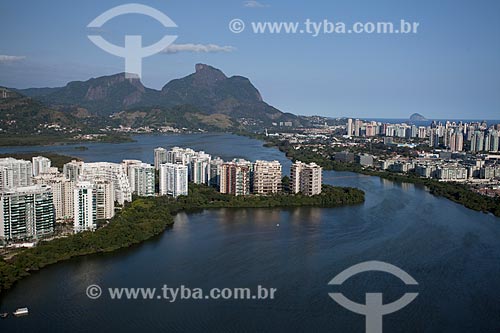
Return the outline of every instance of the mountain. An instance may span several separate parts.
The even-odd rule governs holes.
[[[153,104],[152,100],[158,95],[157,91],[144,87],[138,78],[134,78],[130,79],[125,77],[125,72],[113,75],[94,78],[84,81],[75,81],[68,83],[65,87],[57,88],[35,88],[19,90],[20,93],[30,96],[46,104],[54,106],[76,106],[87,109],[90,112],[98,116],[106,116],[115,112],[135,106],[142,105]]]
[[[26,96],[31,97],[38,97],[48,95],[61,89],[60,87],[51,88],[49,87],[45,87],[41,88],[37,88],[17,89],[12,89],[12,90],[20,93]]]
[[[13,90],[0,87],[0,133],[33,134],[47,131],[47,129],[52,128],[52,131],[57,131],[57,128],[66,127],[84,127],[83,121],[70,112],[66,112],[48,107],[37,101],[29,97],[24,96]],[[58,124],[58,126],[52,127],[53,124]]]
[[[162,99],[167,105],[180,105],[185,104],[194,105],[203,112],[209,114],[223,114],[231,116],[233,118],[247,118],[259,120],[266,124],[273,122],[289,121],[294,122],[298,120],[295,115],[284,113],[264,102],[259,91],[254,87],[248,78],[240,76],[233,76],[228,78],[222,71],[211,66],[203,64],[196,64],[194,73],[183,78],[171,81],[164,86],[161,91]]]
[[[415,113],[410,116],[409,120],[414,121],[426,121],[427,119],[422,115],[418,113]]]
[[[182,78],[170,81],[160,91],[144,87],[139,79],[127,79],[123,73],[95,78],[85,81],[76,81],[68,83],[65,87],[55,88],[34,88],[17,90],[21,93],[30,96],[47,105],[59,108],[76,108],[83,109],[93,116],[106,117],[112,114],[119,113],[125,118],[129,118],[125,113],[136,112],[139,108],[141,113],[151,112],[157,114],[158,109],[166,110],[181,106],[191,106],[197,109],[195,113],[199,115],[208,115],[217,118],[229,118],[237,123],[249,123],[261,126],[270,124],[274,122],[291,122],[295,125],[301,125],[301,118],[289,113],[284,113],[264,102],[259,91],[252,84],[249,79],[241,76],[228,77],[220,70],[205,64],[196,64],[194,73]],[[183,110],[178,108],[174,113],[178,115],[178,110]]]

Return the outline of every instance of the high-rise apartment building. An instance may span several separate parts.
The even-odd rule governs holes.
[[[222,165],[225,162],[219,157],[216,158],[211,160],[210,162],[209,181],[209,185],[217,188],[218,190],[220,187],[220,177],[221,173]]]
[[[246,195],[250,194],[251,188],[251,165],[242,161],[237,162],[233,161],[221,165],[220,184],[220,192],[222,193],[236,195]]]
[[[480,131],[476,131],[472,134],[471,141],[471,152],[480,152],[484,150],[484,133]]]
[[[427,128],[423,126],[419,126],[418,129],[418,137],[422,139],[425,138],[426,138],[427,134]]]
[[[114,184],[110,180],[102,178],[96,178],[93,183],[94,187],[95,194],[95,198],[96,220],[105,220],[110,219],[114,216],[115,212],[115,197]]]
[[[193,156],[194,156],[198,153],[197,152],[190,148],[186,148],[174,147],[167,151],[167,163],[180,164],[185,165],[189,165]]]
[[[159,147],[155,149],[154,150],[154,166],[155,170],[159,170],[160,169],[160,165],[167,162],[167,151],[165,148]]]
[[[5,240],[15,240],[34,239],[54,233],[55,216],[52,192],[52,190],[49,186],[43,185],[33,185],[31,186],[13,188],[0,192],[0,239]]]
[[[32,165],[31,161],[21,160],[16,159],[12,158],[0,158],[0,190],[5,189],[20,187],[24,187],[32,185]]]
[[[144,163],[129,165],[129,179],[131,187],[132,192],[140,196],[155,196],[155,168],[149,164]]]
[[[88,181],[82,181],[77,183],[74,192],[74,233],[90,230],[88,231],[94,231],[96,228],[97,213],[96,206],[96,196],[95,185]]]
[[[32,174],[33,176],[37,176],[41,174],[49,172],[49,171],[51,167],[51,160],[45,157],[41,156],[37,156],[32,158]]]
[[[33,178],[34,184],[47,185],[52,188],[53,196],[53,200],[55,211],[55,215],[56,221],[64,221],[69,219],[73,220],[74,206],[73,202],[74,198],[74,194],[75,182],[66,179],[63,175],[54,173],[44,173]]]
[[[210,165],[211,157],[209,154],[202,153],[193,157],[189,166],[189,171],[190,181],[197,184],[209,184],[210,169]]]
[[[493,130],[488,133],[489,143],[488,148],[487,150],[491,152],[498,152],[500,147],[499,146],[499,133],[497,130]]]
[[[363,124],[362,120],[356,119],[354,122],[354,136],[360,136],[361,134],[361,129]]]
[[[126,173],[121,164],[106,162],[96,162],[92,163],[84,163],[83,165],[82,172],[79,178],[80,180],[92,182],[94,178],[103,178],[108,180],[113,183],[115,194],[115,200],[121,205],[132,200],[132,193],[129,180]]]
[[[83,167],[84,163],[83,161],[72,160],[72,161],[65,164],[64,163],[63,169],[63,173],[64,177],[71,181],[75,182],[79,180],[79,177],[82,172]]]
[[[352,136],[353,132],[353,120],[350,118],[349,117],[346,125],[346,135],[351,136]]]
[[[131,184],[130,177],[131,173],[130,175],[131,170],[130,168],[134,165],[139,165],[143,163],[141,160],[129,159],[124,159],[121,164],[124,171],[129,179],[130,184]],[[132,188],[132,185],[131,186]]]
[[[271,194],[280,192],[282,184],[281,185],[282,175],[282,167],[279,161],[267,161],[257,160],[253,167],[253,193],[258,194]]]
[[[293,193],[301,193],[309,196],[316,195],[321,193],[322,177],[322,168],[315,163],[308,164],[298,161],[293,163],[291,168],[290,191]]]
[[[160,188],[160,195],[167,195],[175,197],[188,194],[188,168],[186,165],[170,163],[165,163],[160,165],[160,180],[159,184]]]
[[[450,141],[450,147],[451,151],[455,152],[459,152],[463,151],[463,134],[460,132],[456,133],[451,134]]]

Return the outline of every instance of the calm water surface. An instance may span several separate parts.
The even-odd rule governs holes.
[[[358,187],[366,191],[366,202],[358,206],[329,209],[308,208],[286,209],[230,209],[208,210],[190,214],[179,214],[173,227],[154,239],[137,246],[111,254],[90,256],[50,266],[20,282],[0,297],[0,313],[27,305],[30,309],[29,317],[0,319],[0,332],[133,331],[185,331],[277,332],[295,331],[364,332],[364,317],[345,310],[328,297],[328,292],[339,291],[356,302],[363,303],[366,292],[383,292],[385,303],[398,299],[406,292],[419,292],[417,299],[400,311],[384,317],[384,332],[500,332],[500,219],[470,210],[444,199],[433,196],[423,188],[345,172],[324,172],[324,180],[329,184]],[[0,152],[31,151],[53,151],[81,157],[87,161],[119,161],[126,157],[152,162],[152,150],[157,146],[187,146],[229,159],[234,158],[281,160],[287,173],[291,163],[276,149],[263,148],[260,141],[226,134],[202,134],[204,135],[140,136],[137,143],[115,144],[90,144],[88,151],[79,151],[70,146],[2,148]],[[194,288],[255,287],[259,285],[278,288],[275,300],[190,301],[178,300],[174,303],[163,300],[111,300],[103,296],[100,300],[90,300],[84,295],[88,284],[98,284],[104,287],[153,287],[185,285]],[[327,286],[330,279],[349,266],[368,260],[382,260],[403,268],[419,282],[418,286],[408,287],[395,277],[381,273],[366,273],[353,277],[339,287]]]

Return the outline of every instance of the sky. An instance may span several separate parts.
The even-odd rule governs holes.
[[[93,44],[86,35],[98,34],[111,43],[122,46],[126,35],[142,35],[143,45],[153,44],[167,34],[178,36],[173,45],[158,54],[142,59],[142,81],[146,87],[159,89],[169,81],[193,73],[195,63],[205,63],[220,69],[228,76],[237,75],[247,76],[259,90],[265,101],[283,111],[305,115],[320,115],[332,117],[406,118],[416,112],[433,119],[500,119],[500,0],[334,0],[330,1],[246,0],[142,0],[137,2],[160,10],[176,23],[176,28],[167,28],[153,18],[138,14],[121,15],[108,21],[100,28],[90,30],[87,26],[92,20],[110,8],[129,3],[125,1],[86,0],[82,1],[52,0],[41,1],[1,0],[0,8],[0,85],[15,88],[64,86],[68,81],[83,80],[124,71],[124,59],[108,53]],[[354,22],[392,22],[399,26],[400,20],[419,23],[417,34],[318,34],[257,34],[252,31],[252,22],[301,22],[300,28],[307,19],[316,22],[343,22],[350,28]],[[232,33],[228,24],[234,19],[242,19],[246,29],[240,33]]]

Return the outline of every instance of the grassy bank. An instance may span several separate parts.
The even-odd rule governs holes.
[[[313,206],[318,207],[333,207],[358,204],[364,202],[364,192],[357,189],[326,186],[322,194],[311,197],[296,195],[279,194],[265,197],[259,196],[253,196],[237,197],[219,193],[215,190],[206,186],[190,184],[190,191],[188,196],[175,199],[168,197],[139,198],[130,203],[105,226],[94,232],[84,232],[64,238],[40,242],[35,248],[25,249],[8,261],[0,260],[0,292],[9,288],[17,281],[48,265],[75,257],[89,254],[109,252],[128,247],[146,240],[161,233],[174,222],[174,215],[181,211],[190,211],[198,209],[234,207],[235,208],[286,207]]]

